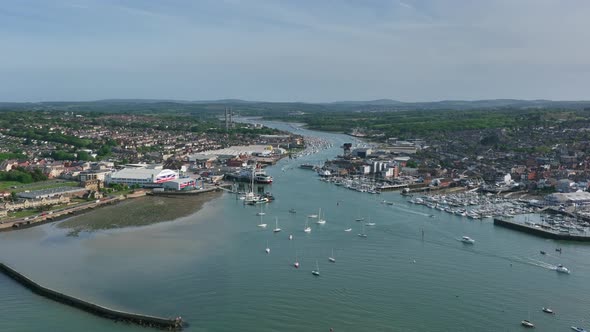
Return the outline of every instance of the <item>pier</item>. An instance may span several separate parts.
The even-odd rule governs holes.
[[[519,222],[500,219],[494,218],[494,225],[500,226],[545,238],[557,240],[578,241],[586,242],[590,242],[590,235],[582,234],[583,233],[578,234],[557,232],[542,226],[538,224],[534,225],[529,225]]]
[[[77,298],[65,294],[40,285],[5,264],[0,263],[0,272],[11,278],[26,288],[39,295],[53,300],[85,311],[95,315],[117,321],[133,323],[146,327],[150,327],[174,331],[182,330],[183,322],[179,316],[172,319],[126,312],[112,309],[102,306]]]

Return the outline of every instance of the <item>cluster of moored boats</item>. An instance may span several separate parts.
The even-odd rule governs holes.
[[[513,217],[516,215],[536,212],[538,208],[526,206],[524,203],[499,197],[486,195],[482,195],[472,192],[464,192],[464,193],[444,195],[441,194],[429,195],[411,198],[408,202],[414,204],[423,205],[430,208],[460,216],[476,219],[499,217]]]
[[[541,215],[540,219],[541,223],[536,223],[525,219],[524,223],[530,226],[535,227],[540,227],[546,230],[551,231],[558,233],[564,233],[568,234],[573,233],[586,233],[589,226],[590,228],[590,223],[576,219],[571,217],[560,215],[546,214],[548,215]]]
[[[318,214],[310,214],[306,216],[306,220],[303,232],[308,234],[312,232],[312,228],[310,226],[310,220],[320,226],[326,223],[325,215],[320,208]],[[367,234],[365,232],[365,226],[374,226],[377,224],[371,221],[365,222],[364,218],[358,218],[354,220],[360,223],[360,232],[358,233],[358,237],[367,238]],[[261,207],[260,211],[255,214],[261,218],[257,226],[261,228],[266,229],[268,225],[263,222],[263,216],[266,214]],[[279,225],[278,217],[275,217],[275,227],[272,229],[273,233],[278,233],[282,231]],[[316,259],[316,268],[311,272],[315,277],[320,275],[319,263]],[[332,248],[332,255],[328,257],[328,260],[331,264],[337,262]],[[293,264],[294,268],[299,268],[300,264],[296,254],[296,258]],[[267,240],[265,251],[266,254],[270,254],[271,250]],[[352,232],[352,227],[346,227],[343,232]],[[288,213],[294,214],[298,212],[294,209],[290,209]],[[294,238],[293,234],[289,234],[288,240],[293,240]]]
[[[320,180],[326,182],[332,183],[336,185],[341,187],[359,192],[374,194],[380,194],[379,187],[383,185],[372,180],[364,177],[347,178],[341,177],[330,177],[324,173],[318,173],[321,175]],[[318,172],[330,172],[326,171],[318,170]]]
[[[535,328],[535,324],[531,322],[529,317],[529,319],[521,320],[521,325],[525,327],[526,328]],[[550,308],[546,307],[542,307],[542,312],[552,315],[555,315],[555,312]],[[587,330],[581,327],[573,326],[571,326],[571,329],[577,332],[587,332]]]
[[[333,147],[333,143],[326,139],[318,137],[306,136],[304,138],[306,148],[303,150],[291,156],[294,158],[298,158],[310,155],[317,153],[322,150]]]

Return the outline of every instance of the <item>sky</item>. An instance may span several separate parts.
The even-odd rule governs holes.
[[[248,100],[322,102],[389,98],[404,101],[468,100],[504,98],[570,100],[590,100],[590,1],[581,0],[294,0],[20,0],[3,2],[0,6],[0,101],[63,101],[123,98],[201,100],[236,98]]]

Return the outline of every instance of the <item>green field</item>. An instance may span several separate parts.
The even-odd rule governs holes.
[[[68,186],[78,186],[78,182],[74,181],[56,180],[48,180],[39,182],[27,184],[23,184],[19,182],[11,181],[0,181],[0,190],[3,190],[19,192],[45,189],[56,188]]]
[[[14,191],[14,189],[10,187],[18,186],[22,185],[22,183],[14,181],[0,181],[0,190],[5,191],[3,190]]]

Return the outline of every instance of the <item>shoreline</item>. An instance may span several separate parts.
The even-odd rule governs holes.
[[[0,232],[8,232],[20,230],[62,221],[76,217],[88,215],[95,211],[104,211],[105,208],[118,206],[122,203],[130,203],[138,200],[138,198],[153,197],[167,198],[178,197],[190,197],[194,199],[196,197],[207,196],[193,213],[199,211],[205,203],[219,197],[214,193],[218,193],[223,190],[217,188],[210,188],[203,191],[191,193],[175,194],[169,196],[163,195],[153,195],[147,192],[138,193],[120,196],[112,196],[105,199],[92,202],[84,203],[57,211],[54,211],[50,214],[40,215],[35,218],[31,217],[27,220],[22,218],[4,221],[0,226]],[[69,228],[75,231],[92,231],[106,229],[133,227],[168,221],[170,220],[160,220],[162,221],[149,222],[145,224],[132,224],[121,227],[84,227],[81,229],[76,226],[63,228]]]

